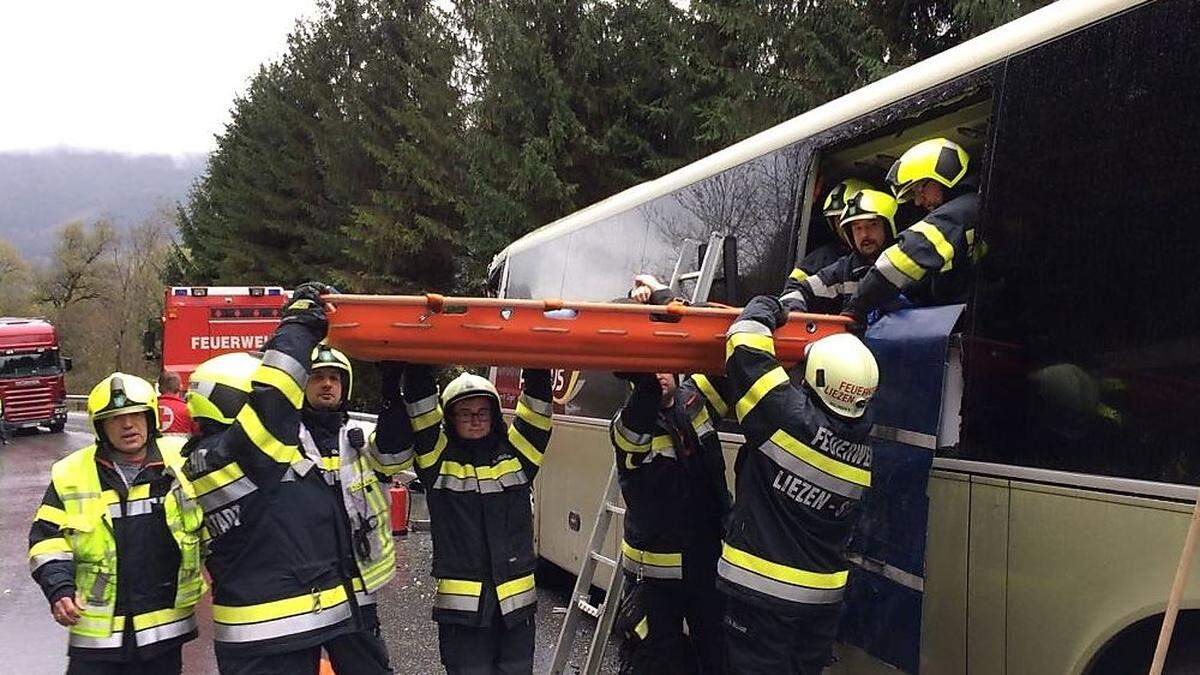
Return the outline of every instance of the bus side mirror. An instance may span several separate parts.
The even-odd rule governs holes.
[[[69,357],[63,357],[62,359],[64,372],[70,372],[73,368],[73,359]]]

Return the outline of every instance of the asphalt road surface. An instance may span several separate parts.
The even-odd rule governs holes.
[[[66,433],[22,432],[0,449],[0,572],[0,626],[4,627],[0,643],[7,662],[6,672],[23,674],[62,673],[66,667],[66,633],[52,619],[44,597],[29,575],[27,563],[27,537],[30,523],[49,481],[49,468],[54,461],[90,442],[90,434],[79,433],[79,417],[73,414]],[[429,576],[432,547],[428,532],[414,531],[397,539],[398,570],[396,578],[379,593],[381,622],[396,673],[426,674],[444,672],[439,663],[436,625],[429,619],[434,587]],[[572,578],[556,570],[539,571],[539,598],[534,673],[546,672],[552,655]],[[185,673],[205,674],[217,672],[213,657],[207,599],[200,609],[201,636],[184,647]],[[603,672],[615,674],[615,647],[609,646]],[[588,633],[577,636],[575,654],[581,655],[586,649]],[[584,630],[591,631],[590,619]]]

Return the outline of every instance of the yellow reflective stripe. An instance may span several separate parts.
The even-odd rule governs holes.
[[[476,597],[480,596],[482,589],[482,583],[477,581],[460,580],[452,579],[438,579],[438,585],[437,592],[446,594],[470,596]]]
[[[626,453],[635,454],[647,453],[650,449],[650,444],[636,444],[624,437],[620,430],[614,429],[611,435],[620,450]],[[620,424],[619,420],[617,423]]]
[[[722,558],[738,566],[774,580],[804,587],[822,589],[837,589],[846,586],[848,571],[825,573],[812,572],[779,564],[756,556],[723,543]]]
[[[186,618],[194,613],[194,606],[189,606],[178,608],[169,608],[140,614],[133,617],[133,625],[135,630],[141,630],[166,624],[175,622]]]
[[[922,235],[931,243],[939,255],[946,264],[950,263],[954,257],[955,253],[953,246],[948,242],[942,232],[932,224],[922,221],[910,227],[909,229]]]
[[[297,446],[284,444],[273,436],[264,426],[252,406],[247,405],[242,407],[236,419],[246,434],[258,449],[278,463],[290,464],[302,458]]]
[[[731,357],[735,349],[740,346],[749,347],[775,356],[774,341],[772,336],[753,333],[734,333],[728,337],[726,344],[726,361]]]
[[[543,453],[533,446],[515,426],[510,426],[508,433],[508,441],[519,450],[522,455],[528,460],[536,466],[540,466],[543,458]]]
[[[447,444],[447,438],[444,432],[439,431],[439,435],[434,447],[430,452],[416,455],[416,463],[419,468],[428,469],[437,463],[441,455]]]
[[[622,553],[629,559],[641,563],[655,566],[666,567],[674,567],[682,565],[682,553],[658,553],[650,552],[638,549],[631,546],[626,541],[622,540]]]
[[[714,408],[720,417],[725,417],[728,413],[728,408],[723,398],[719,395],[709,379],[704,375],[696,374],[691,377],[708,401]]]
[[[865,487],[871,487],[871,474],[869,470],[865,470],[836,460],[813,449],[784,431],[780,430],[772,434],[771,441],[804,462],[828,474]]]
[[[788,374],[780,367],[776,366],[758,379],[736,404],[735,409],[736,415],[739,421],[744,420],[745,416],[760,402],[763,397],[773,389],[789,382]]]
[[[522,401],[518,401],[516,409],[516,413],[517,417],[530,424],[540,429],[548,431],[551,429],[551,417],[535,412]]]
[[[36,556],[52,553],[70,552],[71,548],[64,537],[52,537],[38,542],[32,545],[29,550],[29,557],[32,558]]]
[[[213,605],[212,613],[214,621],[225,624],[243,624],[254,623],[330,609],[347,601],[346,590],[342,585],[322,591],[317,594],[306,594],[291,598],[247,606],[237,606]]]
[[[197,494],[202,495],[225,486],[243,477],[244,473],[240,466],[235,462],[192,480],[193,485]]]
[[[635,626],[634,631],[635,633],[640,639],[645,640],[649,633],[648,617],[645,617]]]
[[[283,371],[265,364],[256,369],[251,382],[266,384],[280,391],[294,407],[299,408],[303,405],[304,393],[292,376]]]
[[[457,478],[464,479],[476,476],[474,466],[469,464],[465,465],[449,460],[445,460],[439,468],[439,473],[449,475]]]
[[[66,517],[65,511],[59,508],[46,504],[41,504],[36,513],[35,520],[41,520],[55,525],[60,527],[65,523]]]
[[[904,275],[914,280],[918,281],[922,279],[927,272],[895,244],[884,251],[884,255],[892,265]]]
[[[659,435],[652,438],[651,447],[651,451],[660,451],[669,449],[673,449],[674,445],[670,435]]]
[[[507,582],[498,585],[496,589],[498,598],[502,600],[533,589],[535,585],[535,579],[533,573],[529,575]]]
[[[797,267],[793,269],[788,278],[793,281],[800,282],[807,278],[809,275],[802,269]]]
[[[411,418],[411,424],[413,432],[418,432],[440,423],[443,418],[443,412],[439,404],[435,409],[421,415]]]
[[[510,458],[493,465],[475,467],[475,471],[478,478],[495,480],[505,475],[521,471],[522,467],[518,459],[514,458]]]
[[[321,465],[323,470],[328,471],[335,472],[340,469],[340,456],[321,456]]]
[[[705,406],[700,406],[697,414],[693,416],[691,422],[694,429],[698,432],[704,427],[704,425],[709,423],[711,418]]]

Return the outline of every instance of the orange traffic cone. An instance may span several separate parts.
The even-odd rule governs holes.
[[[327,656],[323,656],[320,662],[319,675],[335,675],[335,672]]]

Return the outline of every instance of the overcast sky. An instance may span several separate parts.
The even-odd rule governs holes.
[[[287,36],[298,17],[314,15],[316,0],[0,0],[0,152],[65,147],[139,153],[202,154],[215,148],[213,136],[223,130],[234,96],[243,93],[260,64],[284,54]]]

